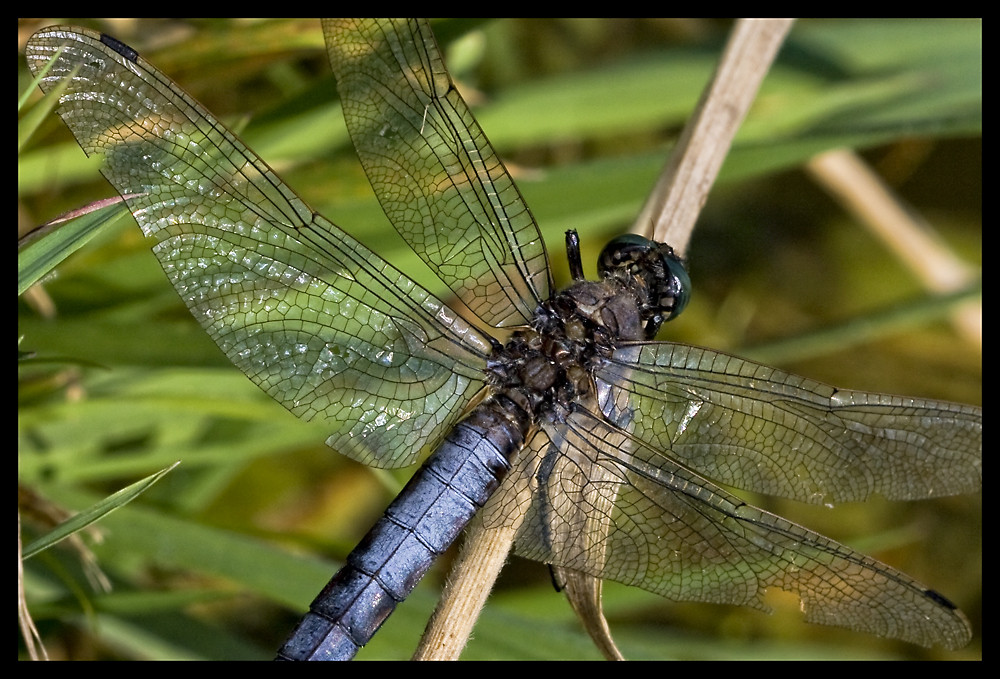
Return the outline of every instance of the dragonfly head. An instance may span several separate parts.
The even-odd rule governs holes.
[[[612,239],[602,251],[598,259],[598,270],[602,278],[613,277],[621,279],[628,285],[641,291],[640,310],[645,322],[645,332],[647,339],[652,339],[663,323],[676,317],[687,305],[691,291],[691,282],[682,259],[676,255],[671,247],[634,234],[625,234]]]

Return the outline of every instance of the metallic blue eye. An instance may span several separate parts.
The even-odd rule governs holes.
[[[615,238],[605,246],[598,258],[598,270],[601,276],[615,276],[617,271],[625,272],[644,285],[646,299],[643,305],[647,337],[654,336],[662,323],[676,317],[687,305],[691,292],[691,281],[683,262],[668,245],[656,242],[635,234],[625,234]]]

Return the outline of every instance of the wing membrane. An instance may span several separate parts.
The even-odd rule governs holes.
[[[667,454],[680,463],[719,482],[744,489],[815,503],[863,501],[875,493],[894,500],[926,498],[979,491],[982,483],[982,408],[931,400],[836,389],[828,385],[722,353],[691,346],[660,342],[619,348],[610,362],[596,372],[602,412],[645,444]]]
[[[798,594],[806,620],[904,640],[927,646],[962,647],[972,636],[966,617],[945,599],[899,571],[800,526],[752,506],[664,456],[645,447],[598,416],[580,410],[572,413],[565,424],[545,426],[548,445],[539,445],[540,456],[527,456],[484,510],[487,522],[509,521],[508,502],[527,514],[517,533],[515,551],[523,557],[643,588],[672,600],[737,604],[768,611],[763,595],[771,586]]]
[[[38,32],[27,45],[28,63],[35,74],[63,48],[41,86],[47,90],[79,68],[61,99],[59,113],[87,153],[105,155],[103,173],[125,199],[144,233],[157,241],[154,251],[167,275],[196,318],[235,365],[276,400],[300,417],[325,421],[332,431],[327,443],[350,457],[381,467],[411,464],[424,444],[435,441],[448,428],[481,384],[481,369],[490,350],[487,338],[454,315],[445,305],[311,209],[248,148],[180,88],[125,45],[94,32],[56,27]]]
[[[472,311],[491,326],[523,325],[531,318],[539,302],[549,297],[550,283],[544,244],[528,207],[450,78],[429,27],[423,20],[323,20],[332,67],[336,75],[350,134],[375,192],[388,217],[405,240]]]

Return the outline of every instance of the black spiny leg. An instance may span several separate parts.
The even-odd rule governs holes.
[[[584,275],[580,250],[580,243],[578,233],[573,229],[566,231],[566,246],[569,270],[572,277],[575,281],[579,281],[584,280]]]

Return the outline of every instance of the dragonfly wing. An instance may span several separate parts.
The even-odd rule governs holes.
[[[337,79],[349,131],[381,206],[400,234],[475,315],[491,326],[521,325],[530,320],[539,302],[548,298],[551,285],[543,240],[531,214],[514,183],[451,80],[429,26],[422,20],[326,20],[323,24],[332,65]]]
[[[378,467],[411,464],[425,443],[433,443],[450,427],[464,403],[481,387],[481,370],[490,351],[489,340],[452,313],[445,305],[310,208],[283,183],[264,162],[178,86],[126,46],[106,36],[85,30],[51,27],[34,34],[26,51],[33,74],[55,59],[41,86],[46,91],[69,78],[58,112],[87,153],[105,156],[104,175],[122,195],[145,234],[156,241],[154,252],[183,301],[228,357],[255,383],[299,417],[325,421],[332,431],[327,443],[340,452]]]
[[[816,503],[866,500],[875,492],[889,499],[916,499],[980,491],[982,481],[982,408],[932,400],[843,390],[770,367],[698,347],[662,342],[652,342],[622,347],[596,374],[601,411],[633,436],[685,466],[726,485]]]
[[[672,600],[737,604],[768,611],[763,595],[771,586],[798,594],[806,620],[909,641],[918,644],[960,648],[972,637],[968,621],[950,602],[899,571],[798,525],[750,505],[634,439],[599,416],[581,409],[571,414],[562,425],[544,425],[547,446],[537,446],[542,455],[521,457],[519,474],[513,473],[502,491],[508,498],[521,498],[520,511],[527,513],[516,537],[516,552],[523,557],[647,589]],[[500,502],[487,504],[487,519],[494,522],[508,520]]]

